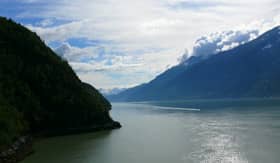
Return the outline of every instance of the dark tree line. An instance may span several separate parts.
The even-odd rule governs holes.
[[[9,143],[13,139],[25,132],[38,132],[52,130],[61,130],[69,128],[75,128],[96,125],[112,121],[108,113],[111,108],[110,104],[96,89],[89,85],[81,82],[67,62],[58,56],[48,47],[44,43],[35,33],[30,31],[24,27],[12,21],[5,18],[0,18],[0,145]]]

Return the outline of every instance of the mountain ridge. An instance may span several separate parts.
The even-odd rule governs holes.
[[[252,97],[270,97],[280,96],[280,92],[276,83],[280,80],[276,77],[280,75],[280,53],[280,34],[279,26],[278,26],[266,32],[257,38],[247,43],[241,45],[230,50],[211,55],[205,59],[201,59],[192,64],[188,65],[180,64],[171,68],[164,72],[148,83],[129,89],[117,95],[108,97],[112,101],[142,101],[159,100],[182,99],[211,98],[229,98]]]

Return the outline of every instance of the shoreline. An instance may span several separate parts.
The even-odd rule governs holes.
[[[15,163],[21,161],[28,156],[34,152],[32,147],[33,145],[33,137],[29,135],[25,135],[20,137],[11,145],[5,150],[0,152],[0,163]]]
[[[100,131],[109,130],[118,129],[122,127],[120,123],[116,121],[112,121],[101,125],[96,125],[84,127],[74,128],[70,128],[62,130],[58,130],[46,131],[41,132],[33,136],[41,138],[48,137],[61,136],[70,135],[86,133],[92,132],[96,132]]]
[[[89,127],[77,128],[69,128],[62,131],[55,130],[48,132],[43,132],[32,136],[30,135],[25,135],[20,137],[16,140],[6,149],[2,151],[0,151],[0,163],[15,163],[19,162],[23,160],[27,157],[35,152],[37,152],[33,150],[33,144],[36,140],[38,138],[44,138],[58,136],[72,135],[86,133],[108,130],[118,129],[122,127],[120,123],[116,121],[111,122],[100,125],[97,125]]]

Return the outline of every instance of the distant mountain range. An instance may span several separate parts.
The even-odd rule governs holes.
[[[106,89],[102,89],[102,88],[98,90],[105,96],[109,96],[118,94],[126,90],[126,88],[118,88]]]
[[[140,101],[163,100],[188,99],[215,98],[230,98],[253,97],[276,97],[280,96],[280,27],[276,27],[257,38],[247,43],[230,50],[218,53],[205,58],[192,56],[184,62],[167,70],[148,83],[137,86],[126,90],[116,95],[109,96],[110,101]]]

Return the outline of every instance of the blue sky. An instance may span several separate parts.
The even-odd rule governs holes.
[[[194,55],[206,55],[210,52],[215,53],[232,48],[253,39],[266,30],[280,24],[280,0],[237,0],[233,1],[223,0],[120,0],[30,0],[0,0],[0,15],[14,19],[37,33],[54,50],[66,59],[78,74],[81,79],[92,84],[96,87],[105,89],[129,87],[149,81],[168,68],[177,64],[184,58]]]

